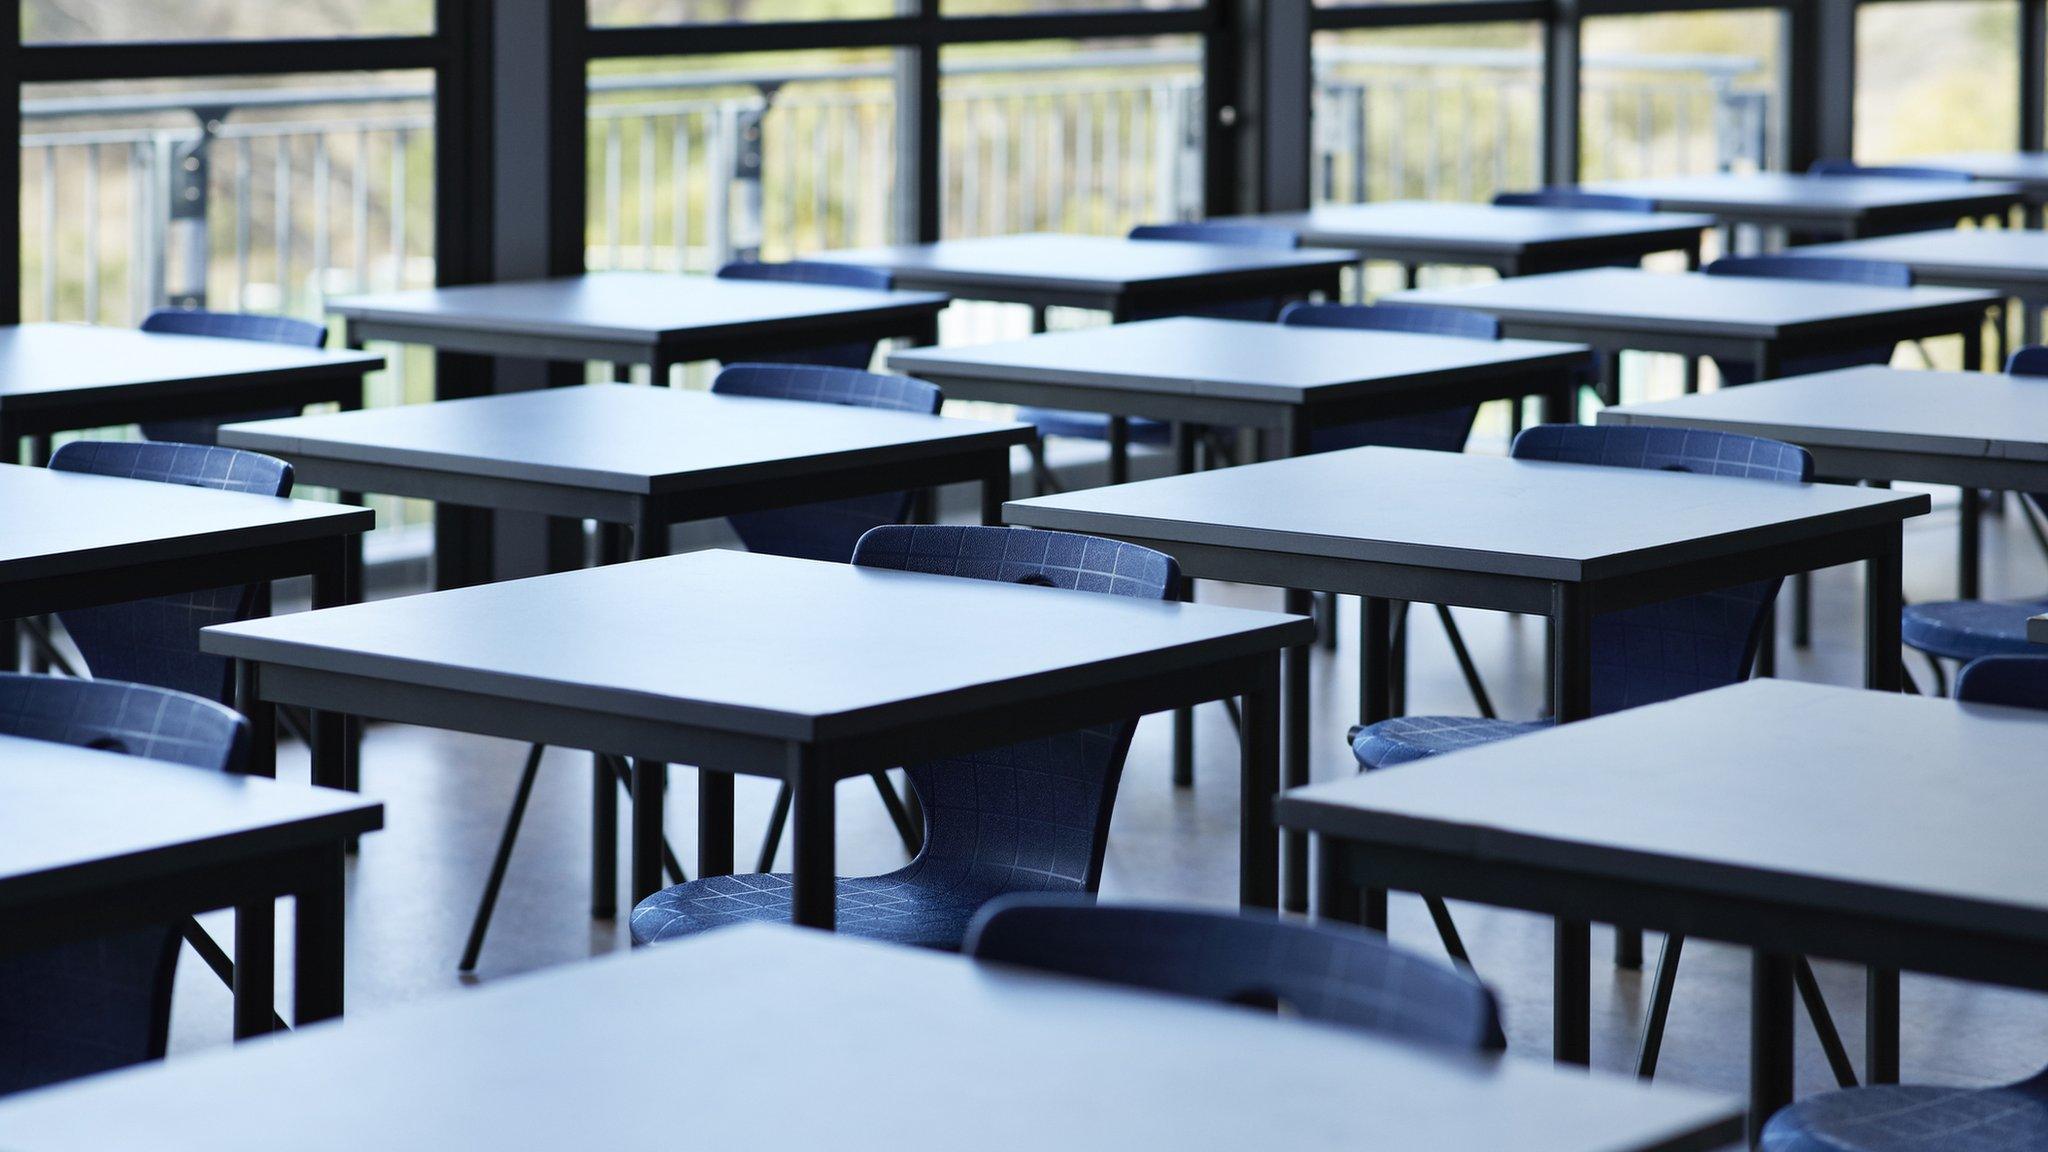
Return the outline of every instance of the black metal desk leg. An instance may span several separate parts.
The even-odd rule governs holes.
[[[632,900],[635,905],[659,891],[663,885],[662,852],[667,763],[635,759],[632,774],[632,801],[629,874]]]
[[[268,778],[276,777],[277,716],[275,706],[261,700],[259,680],[260,666],[253,661],[239,660],[236,664],[236,680],[235,685],[236,707],[250,722],[250,755],[247,774]]]
[[[698,773],[698,861],[699,875],[703,877],[730,875],[734,869],[734,779],[730,774],[699,768]]]
[[[1588,718],[1591,706],[1591,614],[1588,609],[1584,589],[1576,584],[1558,583],[1552,586],[1552,618],[1554,630],[1552,714],[1559,724]]]
[[[343,853],[337,848],[325,848],[318,851],[317,881],[298,893],[295,904],[294,961],[294,1020],[297,1027],[342,1015],[344,1002],[345,876]],[[237,976],[243,965],[238,952]]]
[[[1392,660],[1391,645],[1392,604],[1383,598],[1363,597],[1361,603],[1360,723],[1369,725],[1388,719],[1392,716],[1391,699]]]
[[[1749,1141],[1752,1147],[1758,1144],[1763,1126],[1774,1112],[1792,1102],[1794,1086],[1794,959],[1789,956],[1758,951],[1752,957],[1751,1043]]]
[[[594,919],[612,919],[617,912],[618,847],[618,792],[620,786],[609,755],[598,753],[592,755],[592,880],[591,913]]]
[[[1553,1049],[1555,1063],[1587,1065],[1590,1059],[1590,925],[1585,921],[1559,918],[1554,925],[1554,991]]]
[[[785,777],[793,792],[793,871],[792,920],[796,925],[832,930],[836,921],[836,838],[835,783],[811,747],[791,744],[786,758]]]
[[[1286,649],[1282,657],[1284,726],[1281,788],[1295,788],[1309,783],[1310,749],[1310,656],[1313,645],[1301,645]],[[1291,831],[1283,836],[1282,876],[1283,908],[1294,913],[1308,911],[1307,834]],[[1312,609],[1312,594],[1291,588],[1285,592],[1284,611],[1296,615],[1309,615]]]
[[[981,524],[991,526],[1001,525],[1003,521],[1003,506],[1009,496],[1011,479],[1008,448],[1004,448],[1000,454],[992,458],[981,482]]]
[[[275,901],[267,897],[235,906],[235,946],[233,1036],[238,1039],[267,1034],[272,1030],[275,998]]]
[[[1983,512],[1981,491],[1974,487],[1967,486],[1961,489],[1959,512],[1958,593],[1961,599],[1974,600],[1979,598],[1981,585],[1981,532]]]
[[[1962,363],[1965,371],[1977,371],[1983,369],[1983,322],[1981,316],[1961,333],[1963,350]],[[2004,365],[1995,365],[1992,370],[2000,370]]]
[[[1271,908],[1277,907],[1279,837],[1273,821],[1273,801],[1279,785],[1280,737],[1280,681],[1278,657],[1272,658],[1243,698],[1240,743],[1240,906]]]
[[[1107,435],[1109,452],[1108,471],[1109,483],[1113,485],[1127,483],[1129,479],[1129,422],[1126,417],[1113,415],[1108,418]]]
[[[1883,546],[1866,563],[1865,626],[1866,688],[1885,691],[1901,691],[1903,674],[1901,655],[1900,617],[1902,608],[1901,572],[1902,528],[1895,526],[1886,531]]]
[[[1899,970],[1872,968],[1866,971],[1866,1084],[1893,1084],[1898,1082],[1900,1071],[1900,976]]]
[[[1172,717],[1172,782],[1175,787],[1192,787],[1194,783],[1194,709],[1184,706],[1174,710]],[[1183,577],[1180,598],[1184,603],[1193,603],[1196,597],[1193,580]]]
[[[347,725],[343,717],[330,712],[312,711],[311,716],[311,781],[316,786],[335,788],[346,787],[352,774],[349,765]],[[312,606],[316,610],[350,604],[356,597],[348,579],[353,569],[350,563],[351,541],[337,542],[329,560],[313,573]]]
[[[1350,924],[1360,924],[1364,915],[1358,887],[1345,874],[1342,844],[1326,836],[1318,836],[1314,838],[1315,889],[1315,915],[1319,919]]]

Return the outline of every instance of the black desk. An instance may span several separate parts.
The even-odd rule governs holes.
[[[19,1152],[146,1147],[167,1152],[271,1152],[284,1134],[302,1152],[354,1152],[379,1148],[644,1149],[674,1146],[717,1148],[888,1150],[969,1146],[994,1152],[1115,1152],[1152,1147],[1217,1152],[1263,1146],[1401,1152],[1688,1152],[1721,1146],[1741,1133],[1737,1102],[1695,1092],[1564,1073],[1532,1062],[1444,1053],[1260,1013],[775,927],[749,926],[570,966],[267,1044],[0,1101],[0,1129]],[[905,1086],[914,1086],[915,1114],[905,1115]]]
[[[1978,179],[2014,183],[2022,188],[2030,204],[2037,207],[2048,198],[2048,152],[2025,152],[2014,151],[1946,154],[1909,160],[1904,163],[1963,171]],[[2031,226],[2039,226],[2039,217],[2037,212]]]
[[[354,598],[356,539],[374,525],[374,513],[367,509],[219,491],[154,482],[0,464],[0,600],[0,622],[149,597],[311,575],[315,606],[341,605]],[[246,679],[237,690],[253,728],[252,753],[258,774],[266,775],[275,749],[274,713],[255,705]],[[341,725],[318,724],[313,735],[316,755],[345,760]]]
[[[274,900],[295,897],[294,1016],[299,1025],[342,1014],[344,844],[383,825],[382,805],[349,795],[0,734],[0,953],[27,952],[141,927],[171,924],[189,915],[231,906],[236,910],[234,1031],[238,1038],[269,1031],[274,1017]]]
[[[38,323],[0,327],[0,461],[14,462],[21,437],[39,438],[30,462],[42,463],[51,434],[138,423],[199,418],[230,418],[256,410],[329,403],[360,407],[364,375],[383,367],[383,358],[358,352],[334,352],[266,342],[144,332],[132,329],[65,324]]]
[[[554,279],[495,283],[346,297],[328,301],[328,308],[345,320],[351,346],[375,339],[425,345],[445,351],[559,362],[591,361],[652,365],[654,381],[666,382],[671,366],[697,359],[737,360],[794,346],[905,337],[930,341],[945,298],[925,292],[889,292],[783,282],[728,280],[664,273],[604,272]]]
[[[1789,254],[1894,261],[1911,266],[1919,283],[1991,290],[2022,303],[2023,343],[2037,343],[2040,335],[2039,311],[2048,305],[2048,234],[2033,230],[1991,229],[1968,230],[1946,229],[1800,247]],[[2005,359],[2005,326],[1998,323],[1995,362],[2001,367]]]
[[[2039,764],[2048,718],[2041,712],[1773,680],[1759,680],[1285,795],[1277,808],[1284,826],[1317,836],[1325,911],[1349,917],[1353,886],[1401,889],[1524,909],[1558,916],[1558,1056],[1584,1063],[1588,1004],[1587,921],[1619,922],[1754,947],[1751,1120],[1755,1128],[1792,1097],[1794,956],[1832,957],[1873,966],[1867,1080],[1897,1080],[1898,969],[2048,990],[2048,888],[2041,883],[2039,814],[2048,808],[2048,778]]]
[[[1898,480],[1957,485],[1963,490],[1958,594],[1965,599],[1979,598],[1981,490],[2048,491],[2048,381],[1977,372],[1912,371],[1870,366],[1771,381],[1704,394],[1606,409],[1599,414],[1599,423],[1694,427],[1762,436],[1799,444],[1814,455],[1818,475],[1839,480]]]
[[[1301,296],[1320,291],[1336,298],[1341,269],[1357,261],[1356,253],[1314,249],[1282,250],[1203,243],[1041,233],[813,253],[807,259],[890,270],[899,287],[940,292],[957,298],[1027,304],[1037,309],[1060,306],[1108,311],[1119,322],[1134,314],[1254,298]]]
[[[1698,266],[1702,234],[1716,223],[1711,215],[1492,205],[1429,201],[1387,201],[1363,204],[1322,205],[1305,212],[1279,212],[1225,219],[1272,225],[1297,231],[1305,244],[1355,250],[1366,258],[1399,263],[1411,288],[1417,268],[1424,265],[1476,266],[1489,268],[1506,277],[1639,261],[1649,255],[1670,250],[1685,253],[1689,268]]]
[[[632,886],[636,902],[660,888],[660,841],[667,762],[699,767],[699,875],[732,873],[732,774],[765,775],[791,784],[794,810],[794,915],[799,923],[830,927],[834,919],[834,783],[870,771],[1240,694],[1245,696],[1241,896],[1248,906],[1274,903],[1276,842],[1268,803],[1277,786],[1278,653],[1313,639],[1313,624],[1301,618],[720,551],[708,551],[206,629],[201,647],[255,665],[265,701],[635,757]],[[315,760],[315,782],[330,780],[332,768]]]
[[[1414,601],[1527,613],[1554,621],[1553,714],[1567,721],[1590,712],[1590,626],[1594,615],[1774,576],[1860,561],[1868,565],[1865,631],[1867,680],[1873,688],[1898,689],[1901,524],[1929,508],[1928,497],[1827,485],[1786,485],[1732,478],[1383,448],[1360,448],[1009,503],[1004,512],[1009,523],[1097,534],[1138,542],[1173,554],[1192,577],[1364,596],[1360,721],[1369,724],[1390,716],[1392,601]],[[1287,654],[1284,779],[1290,787],[1308,782],[1307,653],[1297,650]],[[1307,905],[1306,872],[1296,840],[1287,875],[1289,908]]]
[[[1949,226],[1966,219],[2000,216],[2021,200],[2019,185],[1999,182],[1958,183],[1880,176],[1823,176],[1762,172],[1746,174],[1723,173],[1603,182],[1588,186],[1589,190],[1639,196],[1653,200],[1660,210],[1706,213],[1728,224],[1750,224],[1802,233],[1822,233],[1846,239],[1905,230]]]
[[[1786,360],[1924,337],[1959,335],[1964,343],[1964,364],[1979,363],[1985,313],[2000,300],[1993,293],[1941,287],[1896,288],[1814,281],[1656,273],[1629,269],[1598,269],[1398,293],[1393,300],[1471,308],[1498,316],[1508,336],[1587,343],[1601,351],[1603,363],[1602,398],[1615,403],[1618,380],[1616,362],[1622,349],[1674,353],[1687,357],[1724,356],[1754,365],[1759,379],[1773,378]]]

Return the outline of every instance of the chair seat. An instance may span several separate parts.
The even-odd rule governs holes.
[[[1042,435],[1099,440],[1107,440],[1109,417],[1106,413],[1030,408],[1021,408],[1016,412],[1019,421],[1036,425]],[[1128,435],[1131,443],[1162,445],[1170,443],[1171,431],[1169,424],[1142,418],[1129,418]]]
[[[1806,1099],[1773,1115],[1762,1134],[1761,1147],[1767,1152],[2004,1152],[2048,1148],[2048,1090],[2041,1075],[2030,1080],[2000,1088],[1980,1089],[1910,1085],[1870,1087],[1831,1092]]]
[[[960,950],[969,923],[981,906],[1000,892],[937,887],[909,879],[901,872],[883,876],[837,879],[836,929],[840,933],[893,943],[953,951]],[[631,913],[631,937],[636,946],[673,940],[714,928],[745,922],[787,923],[790,918],[793,888],[791,875],[755,873],[705,878],[665,889],[640,902]]]
[[[1907,606],[1902,613],[1901,637],[1906,646],[1937,656],[1966,661],[1989,655],[2032,655],[2040,652],[2026,640],[2026,623],[2029,617],[2048,610],[2048,597],[2022,601],[1940,601]]]
[[[1549,721],[1519,722],[1455,716],[1398,717],[1351,731],[1352,750],[1363,767],[1368,770],[1402,764],[1540,731],[1550,727]]]

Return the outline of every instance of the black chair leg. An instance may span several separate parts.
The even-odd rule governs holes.
[[[1644,957],[1644,942],[1642,929],[1618,925],[1614,927],[1614,963],[1619,969],[1638,970],[1642,968]]]
[[[1334,594],[1319,592],[1314,594],[1315,614],[1319,629],[1318,643],[1326,651],[1334,652],[1337,648],[1337,627],[1338,615],[1337,598]]]
[[[222,948],[196,920],[188,917],[181,926],[181,935],[206,965],[232,993],[235,986],[235,974],[233,962]],[[273,1030],[277,1032],[290,1031],[283,1018],[273,1010]]]
[[[1042,437],[1030,441],[1028,447],[1031,459],[1034,481],[1040,496],[1060,493],[1064,490],[1054,476],[1049,466]]]
[[[480,901],[458,967],[461,972],[470,972],[475,969],[501,887],[546,746],[536,744],[531,746],[517,788],[511,809],[501,835]]]
[[[1845,1046],[1835,1025],[1809,961],[1804,956],[1796,958],[1794,970],[1796,987],[1823,1048],[1824,1053],[1839,1086],[1845,1088],[1857,1087],[1858,1080]]]
[[[1484,719],[1496,719],[1497,715],[1491,702],[1490,697],[1449,607],[1438,603],[1435,607],[1457,662],[1479,713]]]
[[[1934,695],[1946,698],[1949,694],[1946,671],[1939,658],[1931,654],[1922,653],[1932,672],[1935,691]]]
[[[1684,943],[1684,936],[1668,933],[1664,938],[1652,984],[1650,1001],[1638,1050],[1636,1075],[1644,1081],[1654,1078]]]
[[[922,839],[921,830],[911,818],[909,811],[885,771],[877,769],[871,772],[870,776],[892,821],[895,825],[906,850],[913,857],[920,851]]]
[[[885,771],[875,770],[869,774],[908,854],[915,857],[922,848],[922,811],[914,787],[905,789],[910,798],[909,803],[897,791]],[[755,872],[771,872],[790,813],[792,798],[790,787],[785,782],[779,788],[759,852]],[[920,806],[914,814],[910,808],[913,804]]]
[[[1447,906],[1441,897],[1425,896],[1425,902],[1443,945],[1453,961],[1469,970],[1473,966]]]
[[[790,785],[784,781],[779,787],[757,859],[755,871],[761,873],[771,872],[783,832],[791,810],[792,792]]]
[[[678,857],[664,832],[661,844],[663,863],[671,884],[682,884],[688,882],[687,874],[681,865]],[[611,764],[615,780],[630,799],[632,782],[631,769],[623,757],[607,756],[606,760]]]

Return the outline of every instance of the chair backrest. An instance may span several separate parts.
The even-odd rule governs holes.
[[[2048,655],[1995,655],[1978,658],[1966,664],[1958,675],[1953,696],[1958,701],[2048,710]]]
[[[1284,921],[1270,915],[1148,906],[1108,906],[1072,896],[1006,896],[983,909],[970,929],[965,950],[975,958],[1221,1002],[1284,1007],[1305,1018],[1399,1039],[1474,1051],[1500,1051],[1506,1046],[1494,997],[1477,979],[1394,947],[1381,936],[1354,928]]]
[[[1275,226],[1223,221],[1194,221],[1136,226],[1127,234],[1129,239],[1191,242],[1245,247],[1293,250],[1300,247],[1300,238],[1297,232]],[[1129,321],[1172,316],[1189,316],[1271,322],[1286,302],[1280,297],[1262,297],[1154,311],[1141,311],[1126,317]]]
[[[846,563],[863,533],[881,525],[900,523],[910,509],[912,492],[888,492],[728,516],[728,522],[751,552]],[[715,394],[763,397],[936,415],[943,400],[939,389],[926,381],[829,366],[767,363],[727,365],[714,380],[712,390]]]
[[[1768,610],[1782,582],[1775,578],[1597,616],[1592,624],[1592,712],[1599,715],[1736,683],[1749,675]],[[1512,444],[1513,458],[1705,474],[1794,484],[1812,481],[1813,458],[1802,448],[1782,442],[1740,434],[1672,428],[1555,425],[1527,428]]]
[[[1958,170],[1924,166],[1898,165],[1861,165],[1851,160],[1824,159],[1814,161],[1807,170],[1809,175],[1832,177],[1849,176],[1881,177],[1963,183],[1969,183],[1974,179],[1971,174]]]
[[[125,932],[0,959],[0,1095],[161,1057],[165,1051],[179,932],[167,926]],[[248,742],[248,724],[229,708],[198,698],[141,684],[0,673],[0,733],[157,759],[194,768],[237,771],[244,767]]]
[[[274,315],[217,312],[200,309],[157,309],[148,314],[139,326],[140,331],[275,343],[317,349],[326,346],[328,327],[310,321]],[[286,417],[298,414],[297,407],[253,411],[228,418],[196,418],[142,424],[143,433],[151,440],[209,445],[216,443],[219,429],[223,423]]]
[[[887,291],[893,287],[893,275],[886,270],[822,261],[791,261],[783,262],[735,261],[723,265],[716,273],[717,279],[771,281]],[[851,341],[843,343],[785,349],[753,356],[755,362],[816,365],[861,370],[868,369],[874,358],[878,341]]]
[[[1328,327],[1438,335],[1488,341],[1500,338],[1500,321],[1489,314],[1447,306],[1391,302],[1368,305],[1305,302],[1288,305],[1279,318],[1282,325]],[[1310,451],[1320,452],[1367,446],[1394,447],[1455,452],[1463,450],[1478,412],[1478,405],[1470,404],[1441,410],[1316,429],[1310,435]]]
[[[1706,275],[1834,282],[1905,288],[1914,286],[1914,277],[1910,265],[1891,261],[1805,256],[1794,254],[1721,257],[1705,268]]]
[[[957,892],[978,892],[983,900],[1010,891],[1093,891],[1098,887],[1115,793],[1138,717],[905,768],[925,810],[924,848],[906,870]],[[1180,571],[1172,557],[1141,546],[1069,533],[1000,526],[880,526],[863,536],[852,556],[856,566],[1030,584],[1160,601],[1179,599]]]
[[[256,610],[263,586],[241,585],[61,613],[60,619],[95,678],[127,681],[172,689],[222,703],[230,701],[232,670],[229,660],[199,652],[198,633],[205,626],[245,619]],[[183,443],[76,441],[60,446],[48,465],[53,470],[104,475],[271,496],[284,496],[292,487],[292,470],[286,462],[253,452]]]
[[[1491,202],[1497,206],[1521,206],[1648,213],[1656,211],[1656,202],[1650,198],[1611,193],[1593,192],[1570,186],[1553,186],[1533,191],[1497,193]]]
[[[2006,372],[2011,375],[2038,376],[2048,376],[2048,346],[2040,345],[2030,345],[2019,349],[2012,353],[2006,365]]]

